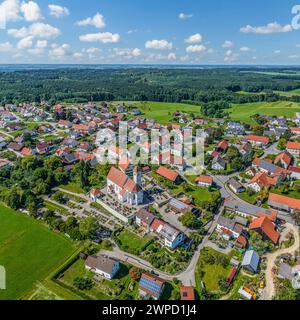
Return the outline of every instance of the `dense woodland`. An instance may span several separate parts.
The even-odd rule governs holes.
[[[272,69],[252,68],[209,68],[194,69],[164,68],[159,69],[147,68],[93,69],[70,68],[66,69],[60,68],[45,70],[29,70],[0,73],[0,102],[9,103],[16,101],[34,101],[38,102],[45,99],[54,103],[62,101],[75,103],[88,101],[92,98],[94,101],[131,100],[137,101],[184,102],[194,104],[222,101],[234,103],[245,103],[249,102],[287,100],[300,101],[300,96],[285,97],[275,94],[273,90],[287,91],[300,88],[300,69],[283,70],[276,68]],[[240,94],[239,91],[244,91],[250,94]]]

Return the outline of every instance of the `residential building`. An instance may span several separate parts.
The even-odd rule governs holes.
[[[162,279],[152,274],[148,273],[144,273],[141,277],[139,284],[139,295],[146,299],[153,298],[151,299],[157,300],[162,296],[165,286],[165,281]]]
[[[279,239],[280,235],[275,229],[275,226],[270,219],[266,216],[262,216],[253,220],[249,227],[249,230],[253,230],[259,233],[264,239],[272,241],[275,245],[277,244]]]
[[[224,239],[229,240],[233,238],[236,239],[242,234],[243,230],[243,225],[234,219],[230,219],[223,216],[220,216],[217,222],[217,224],[216,231],[222,234]]]
[[[212,162],[212,169],[217,171],[221,171],[226,169],[226,163],[224,159],[222,157],[218,156],[214,158]]]
[[[243,258],[242,265],[241,263],[242,268],[254,273],[257,273],[260,259],[258,253],[253,250],[249,250],[248,252],[247,250]]]
[[[287,144],[286,149],[289,153],[296,156],[300,156],[300,142],[295,142],[289,141]]]
[[[245,187],[239,182],[236,179],[232,178],[228,181],[228,186],[236,193],[241,193],[245,191]]]
[[[279,165],[285,168],[286,170],[291,165],[293,158],[291,154],[289,152],[285,151],[277,155],[274,161],[275,166],[276,165]]]
[[[191,286],[184,286],[180,288],[180,293],[182,302],[183,301],[190,301],[195,300],[195,292],[193,287]]]
[[[184,233],[162,220],[155,218],[152,223],[150,227],[151,231],[155,233],[161,240],[163,244],[164,245],[172,249],[175,249],[183,243],[186,237]]]
[[[267,137],[254,135],[250,135],[246,138],[248,142],[250,142],[253,146],[258,147],[264,147],[268,145],[270,141],[271,140]]]
[[[119,261],[113,258],[103,255],[100,255],[96,256],[89,256],[86,261],[85,264],[86,269],[94,272],[99,275],[100,275],[109,280],[113,279],[119,270],[120,269],[120,265]]]
[[[140,227],[146,232],[150,232],[151,230],[151,225],[155,218],[155,216],[151,213],[145,209],[140,209],[136,214],[136,221],[135,219],[136,224]]]
[[[207,176],[203,175],[198,177],[195,179],[195,182],[197,182],[198,186],[208,188],[212,186],[213,184],[213,178],[211,176]]]
[[[268,205],[273,208],[280,210],[286,211],[292,213],[300,210],[300,200],[298,199],[282,195],[275,194],[270,192],[268,200]]]
[[[176,184],[179,183],[180,179],[180,178],[179,174],[175,171],[162,166],[161,166],[157,169],[156,173],[162,177],[165,178],[170,181]]]

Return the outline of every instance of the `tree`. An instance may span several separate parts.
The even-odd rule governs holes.
[[[93,285],[93,283],[91,279],[84,277],[76,277],[73,283],[76,288],[83,291],[84,290],[88,290],[92,289]]]
[[[280,138],[279,142],[278,140],[277,148],[280,150],[285,150],[287,142],[288,141],[284,138]]]
[[[99,227],[94,217],[88,217],[88,218],[81,220],[79,226],[79,230],[82,236],[86,239],[91,238],[92,236]]]
[[[199,224],[199,222],[196,216],[191,212],[188,212],[184,214],[178,219],[182,224],[184,226],[190,228],[196,228]]]
[[[141,272],[139,268],[135,267],[132,267],[129,272],[129,276],[134,280],[139,280],[141,276]]]

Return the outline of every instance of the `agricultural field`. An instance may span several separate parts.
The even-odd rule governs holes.
[[[0,290],[0,299],[6,299],[13,300],[20,299],[26,295],[38,282],[42,281],[71,255],[75,249],[72,242],[61,236],[50,231],[39,222],[12,210],[0,204],[0,265],[4,266],[6,270],[7,283],[6,284],[7,290]]]
[[[277,116],[281,116],[294,117],[296,112],[300,112],[300,103],[297,103],[285,101],[281,101],[277,102],[261,102],[245,104],[239,104],[235,105],[229,110],[230,116],[232,120],[239,121],[253,125],[255,122],[251,117],[256,114],[261,114]]]

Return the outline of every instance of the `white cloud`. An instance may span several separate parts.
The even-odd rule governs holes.
[[[12,36],[16,38],[22,38],[30,36],[44,38],[54,38],[60,35],[60,30],[48,24],[42,23],[35,23],[27,27],[23,27],[19,29],[9,29],[7,33]]]
[[[152,41],[148,41],[145,43],[145,47],[148,49],[161,50],[171,50],[173,48],[173,44],[172,43],[167,41],[168,40],[150,40]]]
[[[245,26],[240,29],[241,32],[246,33],[266,34],[278,33],[282,33],[289,32],[293,30],[292,26],[289,24],[283,26],[277,23],[277,22],[273,22],[266,25],[267,26],[262,26],[254,27],[250,25]]]
[[[294,54],[295,55],[289,55],[288,58],[291,59],[295,59],[299,58],[299,56]]]
[[[241,47],[240,50],[242,52],[248,52],[252,50],[248,47],[244,46],[245,47]]]
[[[0,43],[0,52],[9,52],[13,50],[13,46],[10,42],[6,42],[4,43]]]
[[[86,19],[79,21],[76,24],[79,26],[86,26],[90,25],[100,29],[105,27],[106,26],[104,16],[102,14],[98,13],[93,17],[90,17]]]
[[[85,42],[101,42],[105,44],[108,43],[115,43],[119,42],[120,38],[120,35],[118,34],[113,34],[109,32],[103,32],[105,33],[100,33],[88,34],[82,35],[79,37],[80,41]]]
[[[36,2],[30,1],[28,3],[24,2],[21,5],[20,9],[23,14],[26,21],[31,22],[37,21],[41,19],[42,17],[41,13],[40,8]]]
[[[197,34],[192,35],[186,39],[185,40],[186,43],[190,44],[194,43],[198,43],[202,41],[202,39],[203,39],[201,34],[197,33]]]
[[[173,61],[174,61],[178,58],[177,57],[175,53],[169,53],[168,58],[168,60]]]
[[[69,8],[64,7],[54,4],[49,4],[48,6],[50,13],[50,15],[56,17],[56,18],[60,18],[66,16],[68,16],[70,13],[68,9]]]
[[[85,51],[90,54],[97,54],[101,52],[102,52],[102,50],[98,48],[92,47],[85,50]]]
[[[68,44],[61,44],[63,45],[56,44],[52,44],[50,51],[49,49],[49,54],[51,58],[56,59],[60,59],[65,57],[68,56],[72,55],[72,53],[70,49],[70,45]]]
[[[17,48],[20,50],[27,49],[31,47],[32,47],[33,43],[33,37],[31,36],[27,36],[29,37],[26,37],[20,40],[17,44]]]
[[[229,63],[237,61],[239,58],[239,54],[235,53],[232,50],[228,50],[225,54],[224,60],[225,62],[229,62]]]
[[[199,53],[204,52],[206,51],[206,47],[203,45],[191,45],[187,47],[186,50],[187,53]]]
[[[193,17],[193,14],[180,13],[178,17],[178,18],[182,20],[186,20],[189,19]]]
[[[275,49],[274,54],[280,54],[282,52],[280,50],[276,50]]]
[[[21,16],[19,15],[20,11],[19,1],[17,0],[4,0],[0,5],[0,11],[3,15],[4,20],[3,22],[17,21],[17,20],[21,19]]]
[[[139,48],[129,49],[118,48],[114,48],[113,51],[114,52],[116,56],[121,56],[128,59],[135,58],[141,56],[142,53],[140,49]]]
[[[28,50],[29,53],[35,55],[42,55],[45,51],[46,47],[47,49],[48,44],[47,40],[38,40],[36,43],[35,48],[31,49]]]
[[[231,41],[227,40],[223,43],[222,47],[225,48],[230,49],[228,48],[233,48],[234,47],[234,43]]]

